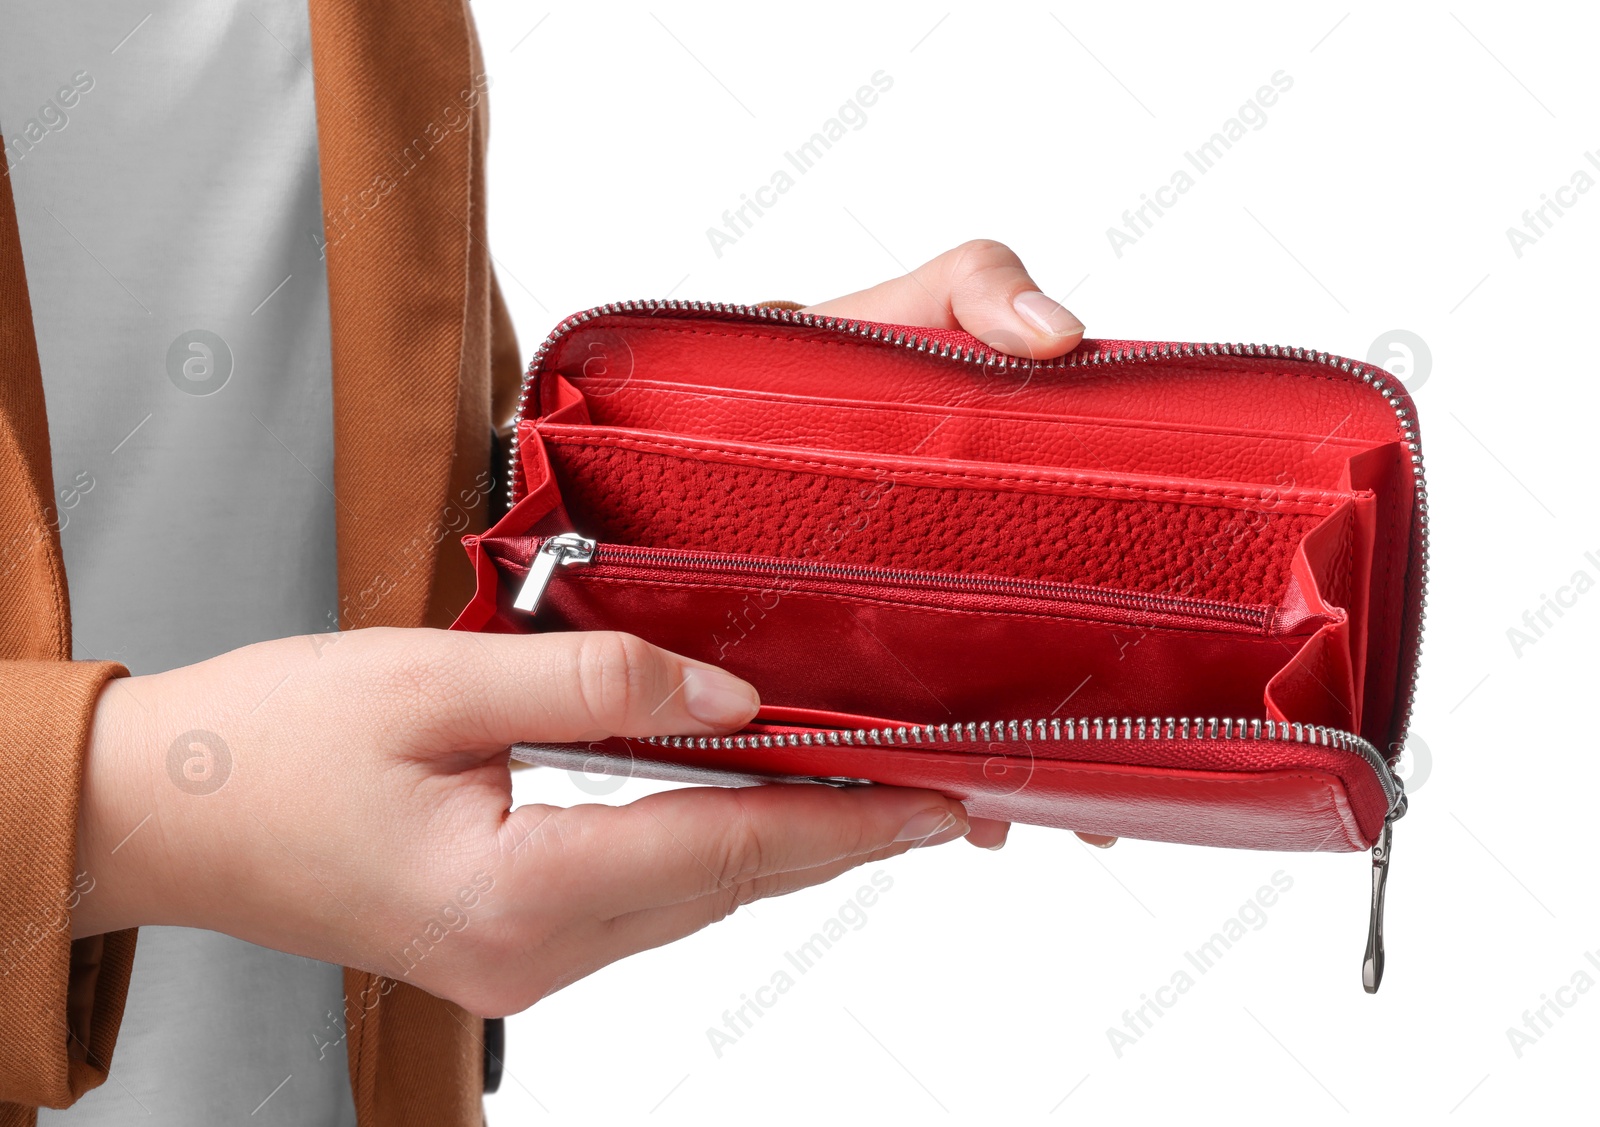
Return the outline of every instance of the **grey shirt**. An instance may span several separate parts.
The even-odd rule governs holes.
[[[0,110],[42,365],[61,533],[73,614],[75,657],[119,660],[137,675],[194,662],[257,640],[333,628],[336,608],[330,344],[308,18],[305,0],[83,0],[10,6],[0,29]],[[150,927],[141,932],[111,1080],[64,1113],[43,1113],[44,1122],[80,1124],[353,1124],[344,1048],[341,970],[208,932]]]

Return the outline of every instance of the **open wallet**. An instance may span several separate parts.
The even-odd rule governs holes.
[[[601,306],[562,321],[535,354],[524,384],[509,469],[512,507],[492,529],[465,539],[478,587],[454,628],[502,633],[616,629],[738,674],[761,691],[762,712],[740,733],[513,747],[517,759],[566,769],[733,785],[775,781],[927,787],[962,801],[973,816],[1190,845],[1298,851],[1371,851],[1373,874],[1363,986],[1375,992],[1384,967],[1382,912],[1393,825],[1407,804],[1396,770],[1414,695],[1426,576],[1426,498],[1415,412],[1406,391],[1386,370],[1323,353],[1287,347],[1088,340],[1068,356],[1041,362],[1002,354],[963,332],[849,321],[784,309],[685,301],[643,301]]]

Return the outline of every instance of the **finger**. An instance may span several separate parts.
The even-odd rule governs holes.
[[[967,837],[968,842],[975,846],[992,850],[999,850],[1005,845],[1010,827],[1010,822],[981,818],[971,818],[970,823],[970,831]]]
[[[631,954],[675,941],[731,916],[739,907],[827,883],[854,869],[899,855],[913,848],[909,842],[841,859],[828,864],[749,880],[688,902],[641,910],[615,918],[606,925],[604,938],[595,945],[597,954],[604,955],[607,963]]]
[[[999,350],[1015,355],[1041,359],[1063,355],[1077,346],[1085,333],[1081,320],[1042,292],[1014,252],[994,240],[973,240],[940,255],[909,274],[852,295],[807,308],[806,312],[848,316],[899,324],[963,329]]]
[[[1079,832],[1075,835],[1088,844],[1103,849],[1109,848],[1117,842],[1118,838],[1114,836],[1098,835]]]
[[[518,864],[527,868],[529,881],[537,881],[555,865],[561,871],[584,872],[582,886],[575,891],[591,914],[607,918],[646,908],[686,902],[716,893],[736,884],[777,874],[827,865],[846,858],[900,845],[937,845],[965,835],[970,825],[961,804],[936,793],[896,787],[830,788],[800,783],[730,789],[695,788],[659,793],[622,807],[584,806],[563,810],[524,806],[510,813],[504,828]]]
[[[436,702],[437,722],[450,729],[451,736],[482,746],[501,747],[521,740],[560,743],[595,740],[610,736],[699,735],[734,730],[748,722],[760,707],[756,689],[723,670],[673,654],[631,635],[612,632],[569,632],[528,637],[508,635],[449,635],[452,672],[443,676],[449,690]]]

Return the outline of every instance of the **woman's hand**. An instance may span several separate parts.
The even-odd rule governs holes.
[[[994,240],[972,240],[942,254],[904,276],[849,295],[806,308],[808,312],[910,326],[963,329],[1002,352],[1037,359],[1057,357],[1075,349],[1085,333],[1080,319],[1041,291],[1014,252]]]
[[[750,720],[759,704],[755,689],[726,673],[618,634],[476,635],[429,630],[374,629],[265,642],[167,673],[114,681],[101,696],[92,730],[79,820],[77,869],[93,882],[72,912],[75,937],[152,923],[215,929],[267,946],[404,980],[486,1016],[512,1013],[615,960],[690,934],[755,899],[816,885],[859,865],[960,837],[993,849],[1004,843],[1007,825],[968,818],[961,804],[931,792],[885,787],[840,790],[808,785],[686,789],[657,794],[622,807],[510,807],[509,743],[730,732]],[[995,242],[959,246],[905,277],[813,308],[831,315],[967,330],[1004,351],[1043,359],[1067,352],[1081,340],[1082,324],[1039,292],[1013,254]]]
[[[514,1013],[612,961],[690,934],[750,901],[821,883],[855,866],[964,836],[970,827],[961,804],[929,792],[885,787],[842,790],[805,784],[663,792],[622,807],[529,805],[512,810],[506,747],[516,741],[582,742],[604,735],[711,734],[739,728],[757,711],[755,690],[730,675],[620,634],[480,635],[429,630],[371,629],[266,642],[167,673],[113,681],[101,696],[93,726],[80,816],[78,868],[95,882],[72,912],[75,937],[150,923],[215,929],[262,945],[405,980],[486,1016]]]

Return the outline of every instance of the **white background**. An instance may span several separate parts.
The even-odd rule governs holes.
[[[1589,192],[1518,258],[1506,234],[1600,150],[1592,55],[1596,29],[1577,8],[1117,5],[1041,8],[786,4],[544,7],[482,0],[475,4],[492,81],[491,242],[527,353],[559,317],[597,303],[635,297],[821,300],[890,276],[974,235],[1006,240],[1098,336],[1291,343],[1362,358],[1391,329],[1417,332],[1432,352],[1424,387],[1413,370],[1432,495],[1433,579],[1415,729],[1434,759],[1395,835],[1387,981],[1373,998],[1358,983],[1369,874],[1365,855],[1260,855],[1126,841],[1101,854],[1064,833],[1019,826],[999,854],[950,845],[883,865],[895,883],[866,917],[719,1059],[706,1035],[868,880],[869,872],[743,911],[712,931],[612,967],[510,1020],[506,1084],[488,1103],[491,1122],[714,1122],[1119,1120],[1503,1122],[1593,1110],[1592,1068],[1600,1038],[1600,987],[1584,995],[1518,1058],[1506,1032],[1600,956],[1590,817],[1599,773],[1593,712],[1600,594],[1587,593],[1519,656],[1506,632],[1581,570],[1600,580],[1594,489],[1594,262],[1600,191]],[[894,87],[741,241],[717,256],[705,235],[879,69]],[[1294,86],[1147,235],[1117,257],[1106,233],[1280,69]],[[1119,1058],[1106,1036],[1280,868],[1294,884],[1253,930]],[[592,797],[562,773],[521,773],[517,799],[575,803]],[[630,780],[603,801],[640,798],[651,785]]]

